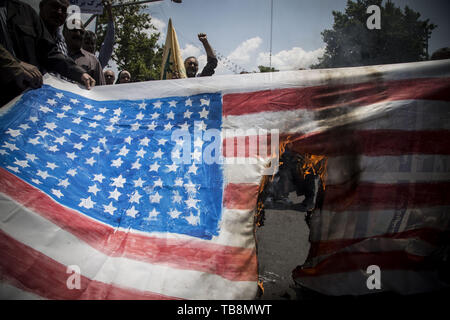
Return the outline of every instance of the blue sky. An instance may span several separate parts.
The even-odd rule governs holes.
[[[200,68],[206,63],[206,56],[202,46],[196,35],[201,32],[207,33],[209,41],[218,54],[227,58],[220,61],[215,74],[231,74],[242,70],[251,71],[257,70],[258,64],[269,65],[271,12],[271,0],[183,0],[180,5],[169,0],[148,3],[146,11],[152,16],[155,25],[161,33],[160,43],[164,44],[166,29],[170,17],[172,19],[184,58],[193,55],[199,57]],[[295,70],[299,68],[307,68],[316,61],[323,53],[325,45],[320,34],[324,29],[331,29],[333,22],[332,10],[344,11],[348,0],[273,0],[272,51],[272,66],[282,70]],[[450,5],[450,0],[391,0],[402,9],[406,5],[421,13],[423,19],[429,19],[439,27],[433,31],[430,41],[430,54],[439,48],[450,46],[450,20],[448,16]],[[39,0],[24,0],[37,8]],[[85,20],[90,16],[84,15]],[[95,24],[91,23],[90,28]]]

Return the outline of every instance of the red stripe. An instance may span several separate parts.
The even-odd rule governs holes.
[[[381,184],[366,182],[358,182],[356,179],[344,184],[326,186],[324,200],[323,208],[331,211],[366,210],[378,210],[415,208],[450,205],[450,199],[448,191],[450,187],[450,182],[411,183]]]
[[[419,79],[387,81],[379,82],[375,81],[363,83],[346,85],[327,85],[311,87],[269,90],[247,93],[226,94],[223,98],[223,116],[251,114],[251,113],[285,111],[299,109],[310,109],[333,108],[344,106],[356,107],[384,101],[409,100],[416,99],[450,101],[450,78],[423,78]]]
[[[372,156],[391,156],[413,154],[433,154],[450,155],[450,130],[405,131],[401,130],[360,130],[356,131],[346,130],[331,130],[326,132],[307,134],[284,134],[280,135],[280,141],[291,141],[292,145],[291,149],[298,153],[306,153],[333,156],[354,154]],[[223,141],[223,157],[266,157],[270,155],[271,141],[268,135],[266,153],[260,153],[258,148],[256,136],[251,139],[248,137],[237,137],[225,138]]]
[[[67,267],[39,252],[19,242],[11,237],[0,231],[0,273],[2,278],[16,287],[20,289],[48,299],[61,299],[66,300],[81,299],[138,300],[177,299],[177,298],[151,292],[146,292],[105,283],[90,279],[80,274],[80,289],[68,289],[66,284],[68,279],[73,273],[67,273]]]
[[[60,205],[41,191],[26,183],[4,169],[0,167],[0,191],[6,194],[24,206],[52,222],[103,253],[113,257],[119,256],[151,263],[163,264],[174,268],[195,270],[219,275],[227,279],[239,281],[256,281],[257,275],[257,263],[255,249],[227,246],[195,240],[187,240],[151,237],[143,235],[120,231],[115,231],[115,229],[85,216],[76,211]]]
[[[241,209],[243,210],[256,208],[257,197],[258,195],[259,185],[251,184],[228,184],[225,189],[224,194],[224,206],[231,209]]]
[[[426,257],[411,254],[404,251],[391,251],[387,252],[362,252],[350,253],[346,252],[342,253],[337,253],[317,264],[315,267],[302,269],[299,265],[292,273],[293,278],[320,276],[327,274],[341,273],[359,270],[367,271],[367,267],[371,265],[375,265],[379,266],[381,270],[427,270],[436,268],[436,264]]]
[[[370,237],[350,239],[341,239],[327,240],[311,242],[308,258],[310,258],[333,253],[360,242],[370,239],[377,239],[381,238],[394,239],[400,239],[417,238],[437,246],[441,244],[450,242],[450,232],[431,228],[421,228],[417,229],[394,233],[379,235]]]

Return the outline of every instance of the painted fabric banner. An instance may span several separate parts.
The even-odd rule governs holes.
[[[43,88],[27,92],[0,110],[0,237],[0,294],[3,298],[86,299],[252,299],[256,297],[258,273],[255,237],[255,216],[259,213],[258,198],[264,175],[276,173],[271,166],[279,148],[289,144],[294,152],[317,155],[327,159],[322,201],[318,201],[311,220],[311,250],[305,265],[294,271],[294,279],[302,285],[327,294],[367,294],[368,265],[379,265],[382,271],[381,286],[404,294],[439,287],[426,259],[443,246],[448,238],[449,137],[450,61],[416,63],[339,69],[237,75],[147,82],[96,87],[89,91],[46,74]]]

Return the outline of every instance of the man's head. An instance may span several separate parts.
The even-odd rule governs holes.
[[[131,75],[128,71],[124,70],[123,70],[119,73],[118,77],[117,84],[123,83],[127,83],[131,82]]]
[[[42,0],[39,5],[40,11],[40,16],[51,33],[55,32],[59,27],[63,25],[67,17],[67,9],[70,5],[69,0]]]
[[[64,24],[63,33],[67,46],[70,52],[71,51],[76,51],[81,50],[84,33],[85,32],[83,24],[81,20],[77,19],[71,19]]]
[[[109,85],[114,84],[115,79],[115,75],[113,71],[111,70],[106,70],[105,72],[104,70],[104,75],[106,84]]]
[[[184,63],[186,71],[187,77],[195,77],[198,71],[198,62],[196,58],[197,57],[192,56],[185,59]]]
[[[82,48],[93,54],[95,54],[96,44],[97,38],[95,33],[89,30],[87,30],[84,35],[83,39]]]

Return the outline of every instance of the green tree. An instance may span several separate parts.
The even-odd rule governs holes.
[[[268,72],[276,72],[280,71],[278,70],[273,67],[264,66],[260,65],[259,67],[258,65],[258,68],[261,73]]]
[[[144,12],[145,5],[126,5],[112,8],[115,26],[115,45],[112,58],[117,64],[119,70],[127,69],[131,74],[133,81],[143,81],[159,79],[159,76],[162,59],[163,48],[157,44],[161,33],[152,32],[157,29],[152,25],[150,15]],[[105,11],[103,16],[99,17],[97,27],[97,48],[100,48],[104,38],[106,30],[107,16]],[[115,4],[125,2],[120,0]]]
[[[313,68],[326,68],[384,64],[419,61],[428,59],[428,41],[432,32],[437,26],[428,20],[420,20],[420,14],[406,6],[403,11],[388,0],[383,7],[382,0],[361,0],[353,1],[349,0],[344,13],[333,10],[334,21],[333,28],[324,30],[321,34],[326,46],[324,57],[320,58],[318,64],[311,66]],[[372,14],[365,12],[370,5],[377,5],[380,9],[381,15],[381,29],[368,29],[367,20]]]

